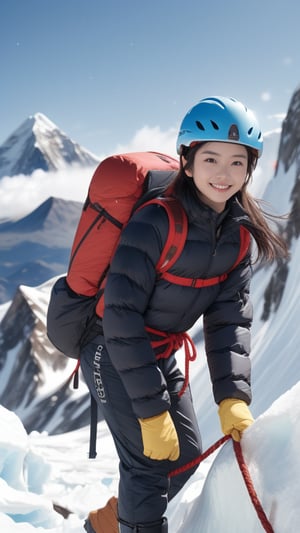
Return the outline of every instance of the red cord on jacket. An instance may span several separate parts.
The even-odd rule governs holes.
[[[186,332],[178,333],[168,333],[148,327],[145,329],[150,333],[161,337],[160,339],[151,341],[151,345],[154,349],[160,347],[165,346],[165,350],[161,353],[156,356],[157,360],[170,357],[170,355],[178,350],[184,345],[185,361],[185,375],[184,382],[182,388],[178,394],[181,396],[183,395],[189,383],[189,363],[196,360],[197,355],[196,348],[194,343],[192,339]]]

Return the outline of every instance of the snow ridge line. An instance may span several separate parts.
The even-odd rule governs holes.
[[[233,446],[237,461],[243,478],[252,503],[255,509],[262,526],[267,533],[275,533],[273,528],[263,509],[256,492],[247,466],[244,459],[240,442],[234,441],[229,434],[218,440],[203,453],[194,460],[170,472],[168,477],[173,477],[188,470],[198,464],[199,464],[215,451],[228,440],[231,439],[233,443]]]
[[[274,533],[274,530],[269,520],[266,515],[255,490],[250,474],[249,470],[243,456],[241,446],[239,442],[233,440],[233,445],[235,453],[239,467],[247,488],[249,495],[257,514],[263,527],[267,533]]]

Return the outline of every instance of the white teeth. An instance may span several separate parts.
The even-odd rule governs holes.
[[[225,185],[215,184],[212,183],[211,185],[215,188],[220,189],[228,189],[229,187],[229,185]]]

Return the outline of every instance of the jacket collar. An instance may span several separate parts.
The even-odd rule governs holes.
[[[229,218],[236,223],[249,226],[250,220],[248,215],[239,202],[236,195],[229,199],[223,212],[222,213],[218,213],[200,200],[193,191],[187,189],[184,194],[180,199],[187,213],[190,222],[196,224],[203,223],[203,221],[215,221],[216,227],[223,223],[224,219],[228,217]]]

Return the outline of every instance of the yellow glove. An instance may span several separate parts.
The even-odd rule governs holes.
[[[151,459],[160,460],[168,459],[174,461],[178,459],[179,455],[179,443],[177,433],[171,417],[168,411],[166,411],[158,415],[148,418],[142,419],[138,419],[141,427],[142,438],[144,447],[143,454]]]
[[[221,428],[224,434],[227,435],[231,434],[232,438],[236,441],[240,441],[242,432],[254,422],[254,420],[249,409],[247,405],[244,401],[237,399],[233,399],[229,398],[224,400],[219,404],[219,408],[218,412],[220,419],[221,424]]]

